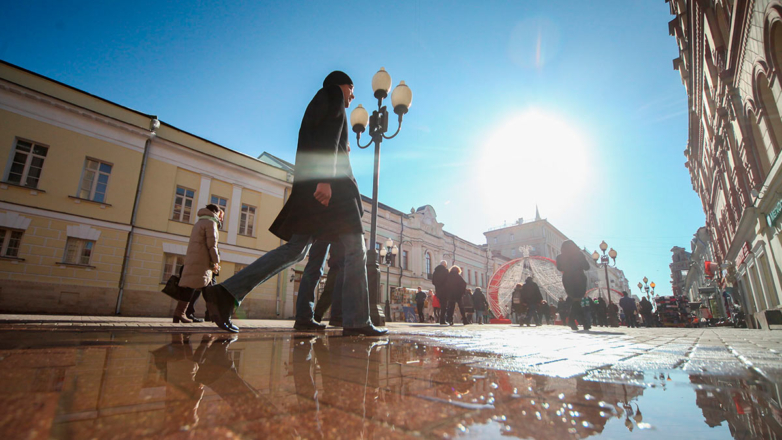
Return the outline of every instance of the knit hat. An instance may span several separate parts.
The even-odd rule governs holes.
[[[323,84],[323,88],[332,85],[342,85],[344,84],[353,85],[352,79],[345,73],[341,71],[333,71],[324,79]]]

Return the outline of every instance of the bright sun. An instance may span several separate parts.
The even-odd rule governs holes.
[[[536,204],[547,211],[543,214],[554,214],[566,210],[587,183],[585,178],[588,165],[584,138],[564,121],[550,114],[535,110],[514,117],[498,128],[482,147],[478,166],[483,192],[489,205],[499,211],[506,211],[507,215],[520,215],[532,213]]]

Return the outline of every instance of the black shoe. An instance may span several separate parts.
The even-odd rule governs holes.
[[[314,316],[314,320],[319,323],[322,322],[322,316],[315,314]]]
[[[194,322],[199,323],[204,322],[204,319],[198,318],[193,315],[188,315],[187,317]]]
[[[239,333],[239,328],[234,325],[231,320],[231,316],[235,308],[235,303],[232,295],[220,285],[206,286],[202,291],[210,316],[218,327],[228,332]]]
[[[377,328],[370,324],[369,326],[360,328],[343,328],[343,336],[382,336],[387,334],[388,330],[384,328]]]
[[[296,321],[294,325],[294,329],[300,331],[324,331],[327,326],[313,320],[308,321]]]

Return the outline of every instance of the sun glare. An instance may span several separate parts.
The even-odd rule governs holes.
[[[584,138],[567,123],[556,116],[539,111],[530,111],[514,117],[495,130],[493,134],[485,143],[482,149],[478,166],[485,199],[491,206],[499,211],[507,210],[507,215],[533,214],[535,205],[540,205],[547,215],[561,212],[574,202],[586,182],[587,158]]]

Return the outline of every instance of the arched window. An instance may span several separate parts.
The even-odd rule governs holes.
[[[769,154],[773,152],[771,156],[771,161],[773,164],[773,160],[780,151],[779,142],[782,141],[782,120],[772,91],[769,85],[768,79],[765,74],[760,74],[756,78],[761,111],[770,132],[768,137],[770,142]]]
[[[432,273],[431,260],[431,256],[429,252],[425,252],[425,264],[426,274],[431,275]]]
[[[771,167],[768,153],[766,150],[763,137],[756,116],[751,110],[748,115],[749,122],[752,130],[754,145],[754,150],[761,172],[761,179],[765,179]]]

